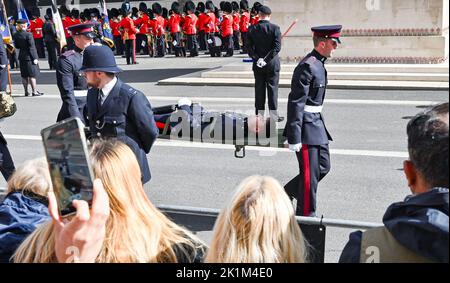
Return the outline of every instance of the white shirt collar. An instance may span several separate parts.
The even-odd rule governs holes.
[[[112,90],[116,84],[117,82],[117,77],[114,77],[113,79],[102,88],[102,90],[104,97],[104,101],[106,98]]]

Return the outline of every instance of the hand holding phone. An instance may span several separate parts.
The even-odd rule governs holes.
[[[66,216],[75,213],[76,209],[73,205],[73,200],[84,200],[90,205],[92,201],[93,178],[93,174],[90,162],[84,130],[84,126],[79,118],[71,118],[64,120],[41,131],[53,186],[53,190],[56,196],[58,207],[62,216]]]
[[[73,204],[76,209],[76,214],[72,219],[63,220],[60,216],[56,196],[53,192],[48,192],[49,208],[50,214],[53,220],[55,237],[55,251],[57,259],[59,263],[94,263],[102,248],[106,233],[106,223],[109,217],[109,199],[101,181],[98,179],[94,181],[92,207],[89,211],[88,203],[82,200],[74,200]]]

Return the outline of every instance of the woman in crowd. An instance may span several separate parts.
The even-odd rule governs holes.
[[[26,161],[23,165],[19,166],[8,182],[7,196],[0,205],[0,262],[8,262],[16,249],[28,235],[34,231],[38,225],[50,219],[47,207],[48,204],[46,196],[48,191],[52,186],[47,163],[44,158]]]
[[[293,207],[282,186],[274,179],[270,177],[253,176],[246,179],[240,184],[231,201],[221,212],[216,222],[212,242],[205,261],[212,263],[301,263],[306,262],[306,243],[295,217]]]
[[[202,262],[205,246],[190,232],[174,223],[159,211],[150,201],[147,197],[142,186],[140,169],[134,154],[128,146],[117,141],[96,141],[91,151],[91,159],[95,177],[101,180],[109,199],[109,216],[106,222],[105,236],[95,261],[101,263],[133,263],[137,262],[154,263],[175,263]],[[14,262],[52,262],[63,261],[57,256],[58,238],[59,228],[63,225],[57,217],[53,217],[53,221],[43,225],[27,238],[14,255]]]

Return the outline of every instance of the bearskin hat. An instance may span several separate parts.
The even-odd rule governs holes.
[[[141,2],[139,5],[139,11],[146,13],[148,9],[147,5],[145,4],[147,3]]]
[[[187,3],[186,1],[185,8],[185,12],[190,11],[194,12],[196,10],[196,6],[195,5],[192,1],[188,1]]]
[[[240,9],[244,10],[248,10],[249,9],[249,5],[247,0],[241,0],[240,3]]]
[[[177,2],[173,2],[171,6],[171,10],[175,13],[179,14],[181,12],[180,9],[181,8],[179,3]]]
[[[233,8],[231,3],[229,2],[225,2],[223,6],[223,7],[222,11],[228,13],[232,14],[231,13],[233,12]]]
[[[162,14],[162,6],[160,4],[156,2],[157,3],[153,3],[152,6],[153,13],[160,15]]]
[[[197,5],[197,11],[201,13],[204,13],[206,8],[205,4],[203,2],[199,2]]]
[[[78,19],[80,15],[80,11],[79,10],[74,8],[73,10],[72,8],[71,15],[72,17],[76,19]]]
[[[207,1],[206,4],[206,9],[212,11],[216,10],[215,9],[215,7],[212,1]]]

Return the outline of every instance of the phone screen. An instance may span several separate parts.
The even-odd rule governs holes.
[[[54,191],[58,202],[58,207],[62,216],[70,214],[76,211],[72,204],[72,200],[86,200],[91,206],[93,194],[93,175],[88,156],[87,145],[82,124],[78,118],[71,118],[42,130],[41,132],[48,162]]]

